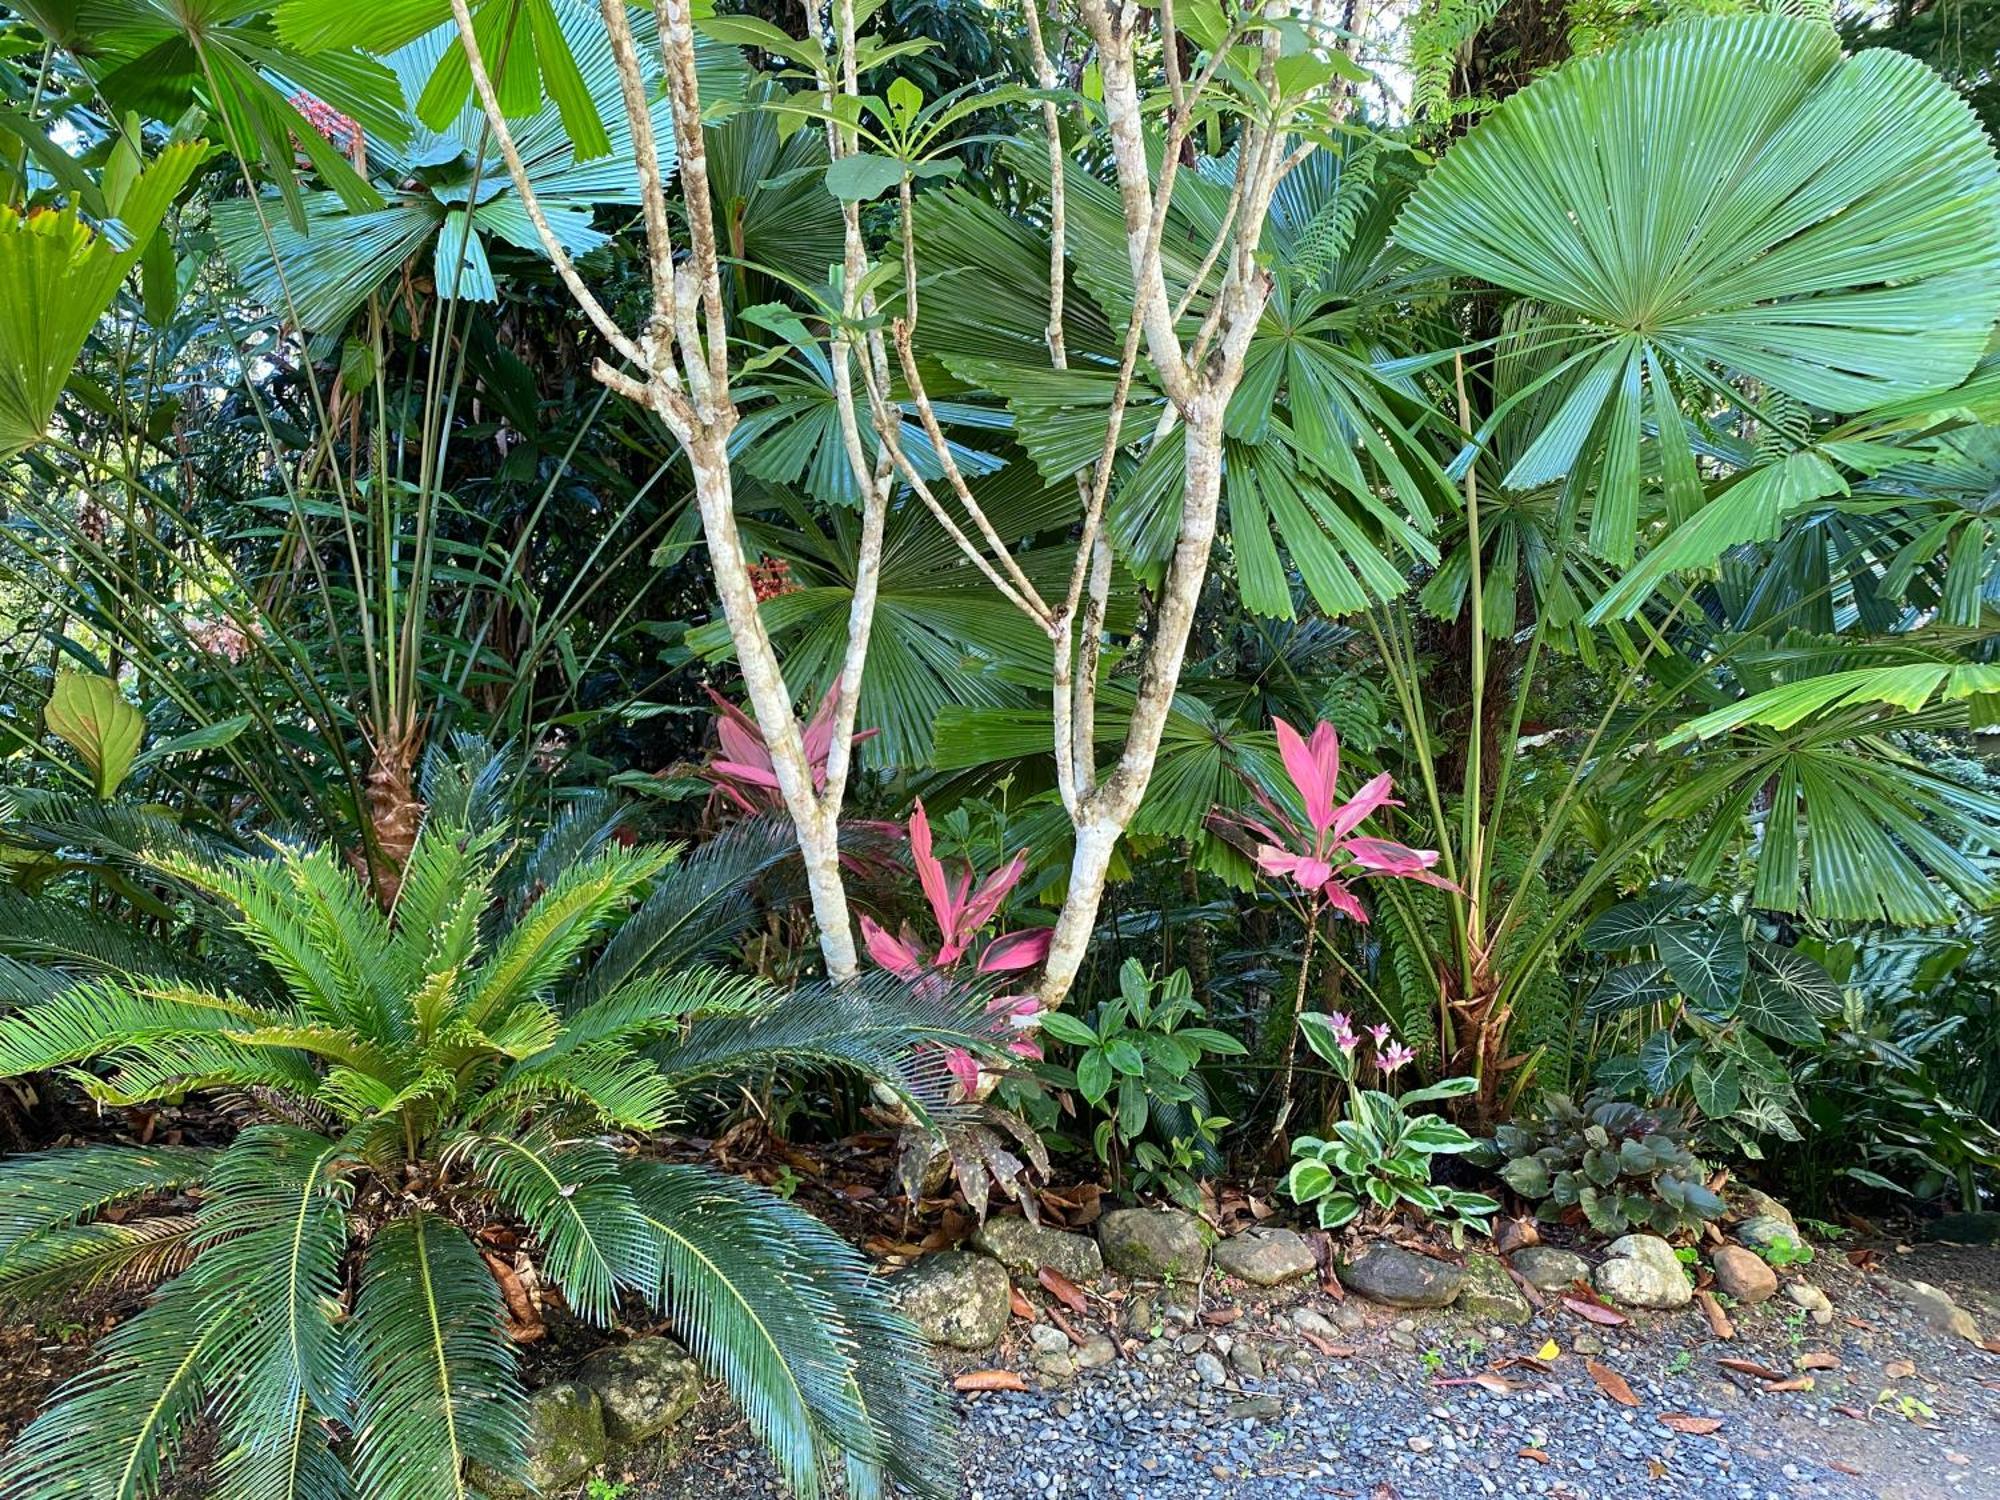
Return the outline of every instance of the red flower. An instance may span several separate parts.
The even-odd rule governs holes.
[[[1309,740],[1283,720],[1273,720],[1282,759],[1307,818],[1304,826],[1255,786],[1252,793],[1271,820],[1269,824],[1241,815],[1230,819],[1259,839],[1254,859],[1265,874],[1290,876],[1301,888],[1358,922],[1369,920],[1347,882],[1367,875],[1413,879],[1446,889],[1456,888],[1430,869],[1440,858],[1436,851],[1415,849],[1384,839],[1356,836],[1354,830],[1378,809],[1403,805],[1391,795],[1391,779],[1386,773],[1373,777],[1347,802],[1339,802],[1336,787],[1340,765],[1337,733],[1327,721],[1316,725]]]
[[[968,867],[954,879],[935,855],[928,818],[919,799],[908,825],[911,852],[920,884],[935,919],[939,940],[928,956],[906,928],[900,936],[891,934],[865,914],[859,919],[868,953],[879,966],[905,979],[916,980],[950,971],[967,955],[1025,871],[1025,851],[975,885],[975,872]],[[1054,929],[1032,928],[999,936],[986,943],[973,966],[979,973],[1009,973],[1037,967],[1046,958]],[[1036,996],[1016,994],[999,996],[989,1006],[989,1012],[1017,1032],[1032,1029],[1041,1008]],[[947,1058],[952,1071],[969,1095],[978,1085],[978,1064],[964,1049],[952,1048]],[[1015,1037],[1008,1048],[1019,1056],[1040,1059],[1041,1049],[1031,1036]]]

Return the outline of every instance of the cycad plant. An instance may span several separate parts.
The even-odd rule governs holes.
[[[105,1341],[101,1359],[22,1434],[0,1468],[0,1495],[156,1496],[184,1436],[205,1416],[220,1433],[209,1493],[246,1500],[278,1496],[429,1500],[477,1493],[477,1475],[520,1475],[527,1427],[505,1293],[485,1247],[520,1240],[578,1318],[605,1328],[626,1308],[666,1320],[727,1386],[797,1492],[945,1494],[954,1482],[947,1406],[912,1332],[870,1296],[863,1260],[804,1213],[732,1177],[640,1154],[632,1137],[664,1128],[689,1090],[737,1071],[788,1064],[851,1069],[884,1083],[921,1120],[947,1096],[946,1046],[980,1045],[980,999],[937,987],[917,994],[887,975],[783,996],[721,971],[660,966],[672,851],[607,843],[545,878],[539,850],[434,818],[417,841],[394,908],[385,915],[342,859],[325,848],[222,862],[163,858],[162,870],[219,905],[270,973],[267,990],[239,990],[138,973],[79,981],[0,1022],[0,1076],[65,1068],[99,1101],[120,1106],[207,1090],[247,1122],[225,1150],[96,1146],[22,1156],[0,1168],[0,1295],[18,1298],[78,1284],[165,1280],[153,1299]]]

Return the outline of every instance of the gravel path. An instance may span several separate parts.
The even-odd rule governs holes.
[[[1541,1311],[1523,1328],[1478,1327],[1451,1313],[1413,1314],[1311,1298],[1263,1300],[1210,1280],[1201,1311],[1235,1320],[1223,1326],[1168,1317],[1128,1335],[1120,1358],[1044,1390],[1031,1372],[1032,1330],[1017,1322],[1000,1352],[978,1364],[1024,1372],[1031,1390],[964,1397],[965,1500],[1305,1500],[1456,1500],[1493,1495],[1550,1496],[1560,1500],[1687,1496],[1735,1500],[1986,1500],[2000,1497],[2000,1358],[1928,1329],[1872,1280],[1838,1264],[1814,1269],[1839,1315],[1821,1328],[1783,1300],[1737,1312],[1737,1339],[1719,1342],[1696,1311],[1638,1316],[1628,1328],[1599,1329],[1566,1312]],[[677,1461],[628,1473],[626,1500],[764,1500],[782,1493],[724,1408],[716,1407]],[[1897,1259],[1894,1272],[1944,1284],[1985,1319],[2000,1272],[2000,1253],[1933,1250]],[[1725,1356],[1811,1377],[1811,1389],[1769,1392],[1764,1380],[1722,1369]],[[1493,1375],[1496,1361],[1538,1353],[1552,1337],[1561,1352],[1542,1370],[1514,1364],[1498,1372],[1506,1387],[1441,1383]],[[1293,1327],[1297,1307],[1311,1308],[1334,1325],[1330,1355]],[[1623,1406],[1602,1391],[1587,1366],[1591,1360],[1626,1380],[1637,1406]],[[1711,1435],[1680,1433],[1659,1419],[1670,1414],[1716,1421]]]

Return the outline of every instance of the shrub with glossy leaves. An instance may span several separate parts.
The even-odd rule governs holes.
[[[1499,1127],[1486,1154],[1500,1161],[1499,1175],[1516,1193],[1536,1204],[1542,1218],[1555,1218],[1574,1208],[1599,1232],[1614,1236],[1638,1226],[1665,1234],[1694,1229],[1724,1213],[1724,1202],[1706,1186],[1704,1169],[1688,1147],[1685,1123],[1677,1110],[1649,1109],[1601,1095],[1592,1095],[1580,1106],[1565,1095],[1550,1095],[1533,1121]]]

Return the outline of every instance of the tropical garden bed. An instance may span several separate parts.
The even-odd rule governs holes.
[[[1190,5],[503,0],[109,0],[0,18],[0,1495],[261,1500],[956,1495],[1974,1495],[2000,1486],[1994,1193],[2000,1158],[2000,197],[1989,25],[1945,5]]]

